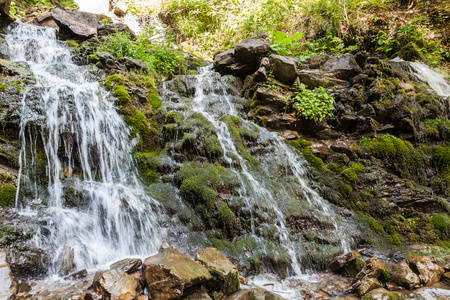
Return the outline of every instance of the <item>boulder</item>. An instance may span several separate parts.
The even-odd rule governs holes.
[[[270,63],[273,73],[273,75],[276,79],[285,84],[290,85],[294,82],[297,76],[297,68],[298,60],[294,58],[278,55],[273,54],[269,56]]]
[[[372,290],[383,287],[382,286],[378,280],[379,279],[366,277],[356,282],[353,289],[356,294],[360,296],[362,296]]]
[[[406,262],[399,262],[392,267],[390,281],[394,283],[409,289],[412,289],[420,286],[420,280],[418,276],[412,271]]]
[[[209,295],[204,287],[201,288],[196,290],[184,298],[187,300],[212,300],[212,299]]]
[[[101,293],[105,297],[112,300],[131,300],[135,299],[137,295],[137,291],[139,284],[138,280],[124,271],[119,269],[113,269],[106,271],[98,271],[94,279],[94,285],[97,291]]]
[[[361,68],[356,61],[354,56],[350,54],[346,54],[338,57],[334,57],[326,61],[322,67],[322,71],[323,70],[328,73],[332,73],[335,77],[342,80],[349,81],[355,76],[362,72]]]
[[[2,59],[0,57],[0,72],[3,76],[7,76],[9,81],[12,81],[17,80],[22,81],[27,84],[31,84],[35,83],[35,79],[33,73],[27,68],[16,62],[8,61],[10,60]]]
[[[35,277],[40,276],[44,274],[48,271],[48,266],[50,259],[47,253],[43,250],[33,245],[22,245],[19,247],[11,249],[8,255],[8,258],[11,270],[14,276],[23,277]]]
[[[66,280],[77,280],[83,278],[85,278],[87,275],[88,274],[86,269],[84,269],[70,274],[63,278]]]
[[[145,259],[143,266],[143,272],[147,285],[148,290],[153,300],[172,299],[178,299],[183,295],[184,290],[205,282],[209,281],[212,277],[208,270],[204,266],[172,248],[169,244],[163,243],[158,254]]]
[[[208,269],[210,273],[213,277],[211,284],[215,290],[222,291],[226,295],[234,292],[239,290],[240,286],[239,275],[237,268],[228,258],[215,248],[204,248],[196,253],[196,259],[204,265]]]
[[[0,299],[14,299],[14,296],[16,292],[16,286],[13,280],[10,268],[6,260],[6,252],[2,250],[0,250]]]
[[[361,271],[366,264],[361,258],[359,252],[356,250],[337,257],[330,263],[329,267],[331,271],[335,272],[339,274],[350,276],[354,276]]]
[[[111,22],[106,22],[102,24],[97,27],[97,33],[99,37],[104,37],[114,33],[118,32],[130,35],[133,39],[134,38],[136,37],[135,33],[131,30],[127,24],[121,23],[115,23]]]
[[[142,70],[147,69],[147,65],[145,62],[135,59],[128,57],[121,57],[118,61],[124,65],[125,65],[126,69],[129,70]]]
[[[120,269],[124,271],[129,274],[139,271],[142,265],[142,260],[140,259],[123,259],[111,265],[110,266],[111,269]]]
[[[266,290],[262,288],[257,288],[255,289],[241,290],[225,298],[225,300],[252,300],[256,299],[261,300],[281,300],[286,299],[276,294]]]
[[[215,70],[222,74],[230,74],[239,76],[243,78],[245,76],[255,72],[258,68],[260,58],[264,57],[269,51],[271,43],[265,39],[257,38],[249,38],[238,44],[226,51],[216,53],[213,58]]]
[[[420,279],[422,283],[428,286],[433,284],[439,281],[442,274],[444,274],[444,269],[440,266],[436,264],[432,261],[430,257],[426,256],[420,256],[416,255],[409,258],[410,266],[413,271],[418,274]]]
[[[98,67],[107,70],[111,70],[126,71],[126,70],[123,65],[118,62],[110,53],[106,52],[98,52],[96,53],[88,56],[88,63],[92,63],[94,64]]]
[[[70,34],[82,39],[88,39],[92,37],[97,33],[98,17],[96,14],[80,11],[75,10],[71,11],[67,11],[60,9],[54,9],[52,12],[52,17],[61,28],[66,30]]]
[[[72,272],[74,257],[74,249],[71,247],[66,243],[65,243],[62,250],[61,251],[58,258],[58,275],[62,277]]]
[[[447,272],[443,274],[441,278],[441,281],[450,286],[450,272]]]
[[[358,274],[357,273],[356,279],[357,281],[366,278],[374,278],[378,279],[381,275],[382,274],[384,269],[385,269],[383,263],[376,257],[371,257],[368,262]]]

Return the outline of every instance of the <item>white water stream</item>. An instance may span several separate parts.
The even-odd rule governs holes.
[[[442,97],[450,97],[450,85],[446,80],[444,75],[435,71],[425,64],[420,62],[409,62],[414,75],[419,79],[427,83],[436,93],[438,95]]]
[[[73,64],[69,50],[57,42],[55,30],[23,24],[14,24],[5,38],[11,60],[26,63],[35,76],[37,83],[22,101],[20,132],[22,144],[20,156],[20,171],[24,183],[30,180],[41,159],[47,160],[46,175],[49,183],[43,192],[35,182],[18,206],[29,212],[30,203],[48,202],[48,208],[43,212],[46,223],[45,230],[36,236],[35,243],[46,249],[57,249],[56,260],[65,242],[74,249],[76,269],[89,268],[120,258],[138,254],[149,255],[156,252],[166,232],[159,227],[157,219],[158,205],[144,190],[138,180],[131,154],[134,144],[129,137],[129,129],[117,113],[114,101],[91,75],[89,69]],[[76,191],[83,201],[77,205],[68,205],[73,195],[69,191]],[[64,180],[63,171],[72,169],[75,175]],[[43,145],[45,158],[36,156],[36,149]]]

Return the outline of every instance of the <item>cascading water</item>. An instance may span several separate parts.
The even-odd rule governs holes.
[[[450,85],[445,78],[443,74],[438,73],[425,64],[420,62],[410,62],[409,64],[414,75],[419,79],[427,83],[436,93],[438,95],[442,97],[450,97]]]
[[[296,275],[302,275],[306,271],[301,267],[302,245],[303,241],[299,238],[294,238],[295,234],[287,224],[286,215],[299,199],[303,199],[300,210],[316,219],[331,225],[328,229],[323,231],[335,236],[338,248],[342,251],[348,251],[352,239],[345,233],[348,229],[343,220],[339,218],[332,206],[309,187],[306,178],[305,162],[277,134],[246,120],[242,111],[242,98],[230,92],[225,78],[221,78],[219,74],[211,71],[211,68],[202,68],[199,75],[184,76],[183,80],[186,85],[186,90],[195,90],[193,98],[188,100],[193,112],[202,114],[214,127],[224,154],[222,158],[224,162],[234,173],[241,184],[238,190],[239,196],[245,204],[243,209],[250,212],[251,236],[256,240],[262,242],[263,238],[260,233],[262,226],[256,226],[252,212],[256,210],[264,214],[273,215],[273,223],[267,226],[275,226],[274,238],[288,257],[290,264],[287,274]],[[251,169],[244,153],[237,146],[226,120],[229,116],[238,117],[242,122],[241,127],[246,127],[258,132],[258,144],[264,147],[263,154],[258,157],[260,165],[259,170]],[[169,110],[183,110],[184,105],[174,95],[172,83],[167,81],[163,88],[163,96],[166,100],[177,99],[167,106]],[[261,255],[272,250],[266,246],[261,246]],[[276,178],[281,169],[281,179]],[[192,112],[188,111],[185,115],[186,118]]]
[[[69,50],[56,42],[56,30],[49,28],[42,28],[24,24],[14,24],[5,39],[11,61],[25,62],[34,74],[37,82],[23,98],[20,129],[22,148],[20,155],[20,173],[24,183],[18,190],[24,191],[25,199],[21,199],[17,206],[28,207],[32,202],[48,201],[48,206],[43,213],[47,223],[35,238],[35,243],[44,248],[61,250],[66,243],[75,250],[74,262],[77,268],[89,268],[119,258],[135,255],[148,255],[155,252],[166,232],[159,227],[157,217],[158,203],[146,194],[138,180],[131,154],[134,144],[129,137],[129,129],[117,112],[113,100],[94,78],[88,68],[74,65]],[[46,174],[48,181],[46,190],[39,189],[37,181],[42,181],[43,174],[33,174],[42,160],[46,161]],[[37,157],[36,151],[40,144],[45,151],[45,157]],[[73,204],[74,193],[78,202]]]

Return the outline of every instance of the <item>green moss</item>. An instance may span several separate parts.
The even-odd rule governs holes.
[[[447,231],[447,230],[449,227],[450,221],[449,217],[445,214],[438,213],[434,213],[432,218],[431,221],[433,227],[441,231]]]
[[[391,244],[398,246],[401,246],[402,244],[402,242],[398,234],[396,233],[389,235],[389,240]]]
[[[0,206],[3,207],[9,207],[14,206],[16,193],[17,189],[12,185],[8,184],[0,188]]]
[[[124,89],[124,87],[120,85],[117,85],[112,88],[112,92],[113,94],[117,99],[116,103],[120,106],[125,106],[131,99],[128,92]]]
[[[316,156],[315,156],[311,150],[312,149],[303,149],[302,152],[304,157],[311,165],[320,170],[323,170],[324,168],[323,160]]]
[[[229,230],[231,230],[233,227],[236,220],[236,218],[234,214],[225,202],[219,202],[218,207],[218,218],[221,223],[222,223],[223,227]]]
[[[206,152],[210,159],[212,160],[217,159],[223,156],[223,150],[221,145],[217,137],[218,136],[212,136],[205,139]]]
[[[123,85],[126,81],[125,77],[122,75],[118,74],[114,74],[114,75],[107,76],[105,79],[104,84],[107,89],[107,90],[111,90],[115,85]]]
[[[124,119],[127,125],[131,127],[130,133],[132,138],[139,136],[140,142],[138,146],[139,149],[147,149],[152,148],[150,144],[152,137],[150,128],[144,114],[140,111],[136,109],[135,113],[130,116],[124,116]]]
[[[312,143],[302,138],[298,138],[300,139],[292,140],[287,141],[292,145],[298,149],[302,149],[310,146],[311,144]]]
[[[390,270],[385,269],[384,268],[381,274],[380,279],[385,282],[389,281],[390,277],[391,279],[391,275],[389,271]]]
[[[362,269],[366,264],[360,257],[357,257],[357,258],[351,261],[345,265],[340,269],[339,268],[339,273],[345,276],[349,276],[353,277],[357,275]]]
[[[384,231],[383,226],[377,222],[374,218],[370,217],[368,217],[367,220],[367,222],[369,225],[375,232],[380,233]]]
[[[148,157],[153,155],[146,153],[136,153],[134,156],[135,161],[140,177],[145,184],[150,185],[150,184],[155,183],[159,180],[160,175],[156,170],[156,166],[148,162]]]
[[[180,112],[175,111],[171,111],[173,112],[168,113],[165,118],[165,123],[168,124],[178,124],[183,121],[184,117],[183,116]]]
[[[156,109],[162,106],[162,102],[158,94],[153,86],[150,87],[146,89],[149,91],[148,97],[147,97],[153,109]]]
[[[358,176],[355,171],[351,168],[346,168],[341,172],[341,176],[347,180],[352,183],[354,183],[358,180]]]
[[[67,43],[69,47],[74,48],[78,47],[79,45],[76,41],[72,40],[68,40]]]
[[[333,163],[331,163],[327,165],[327,169],[335,173],[340,173],[342,172],[342,168],[339,164]]]
[[[409,141],[404,141],[391,135],[382,135],[369,140],[362,140],[362,143],[366,150],[372,153],[375,157],[383,159],[389,162],[393,167],[395,171],[399,172],[402,176],[406,177],[409,175],[417,173],[420,165],[420,159]]]

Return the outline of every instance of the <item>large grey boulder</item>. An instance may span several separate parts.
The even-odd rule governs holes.
[[[332,73],[336,78],[341,79],[346,81],[350,81],[352,77],[356,76],[362,72],[361,68],[356,61],[353,55],[349,54],[346,54],[341,56],[332,58],[327,60],[322,67],[322,70],[328,73]]]
[[[61,28],[66,30],[71,34],[79,38],[84,39],[88,39],[94,36],[97,32],[98,19],[98,15],[91,13],[80,11],[67,11],[60,9],[54,9],[52,12],[52,17]]]
[[[96,290],[109,299],[114,300],[131,300],[135,299],[137,295],[137,291],[139,287],[139,281],[134,277],[128,274],[124,271],[120,269],[113,269],[103,272],[101,271],[97,273],[94,279],[94,285],[96,288]]]

